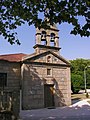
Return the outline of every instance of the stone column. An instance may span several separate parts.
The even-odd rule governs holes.
[[[46,36],[47,46],[50,46],[50,39],[49,35]]]
[[[36,44],[41,44],[41,33],[37,33],[36,36]]]
[[[59,47],[59,38],[57,36],[55,39],[55,47]]]

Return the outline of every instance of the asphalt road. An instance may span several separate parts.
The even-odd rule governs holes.
[[[78,102],[78,103],[73,104],[72,106],[60,107],[53,109],[46,109],[48,108],[33,110],[25,110],[20,112],[20,114],[21,120],[90,120],[90,105],[87,101],[89,100],[87,99],[88,100],[83,100]]]
[[[74,116],[72,117],[31,117],[33,118],[29,117],[30,118],[27,117],[22,120],[90,120],[90,116],[77,116],[79,117]]]

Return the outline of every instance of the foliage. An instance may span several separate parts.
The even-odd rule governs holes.
[[[73,93],[78,93],[81,88],[81,86],[83,78],[81,75],[73,74],[71,74],[71,88]]]
[[[82,77],[82,79],[80,78],[80,81],[79,82],[81,83],[79,84],[80,86],[79,87],[80,87],[80,89],[84,89],[84,85],[85,83],[84,83],[84,70],[87,65],[87,69],[86,69],[86,84],[88,89],[89,88],[90,89],[90,68],[88,68],[88,66],[90,66],[90,60],[86,60],[86,59],[76,59],[76,60],[70,60],[70,63],[71,63],[71,75],[72,77],[71,80],[72,80],[71,82],[73,87],[74,86],[74,84],[76,85],[76,83],[78,81],[78,79],[75,81],[75,76],[77,78],[79,77],[77,75],[81,76]],[[78,87],[78,84],[77,87]],[[83,80],[81,81],[81,80]],[[72,82],[73,81],[73,82]],[[74,83],[75,82],[75,83]]]
[[[71,34],[75,34],[75,35],[79,34],[82,36],[90,36],[90,32],[89,28],[90,22],[90,13],[89,9],[90,5],[90,1],[88,0],[1,0],[0,3],[0,35],[3,35],[6,40],[7,38],[9,43],[10,41],[10,44],[14,44],[15,43],[20,44],[20,43],[16,36],[17,36],[17,32],[13,31],[19,26],[21,26],[21,25],[26,23],[27,22],[29,26],[33,24],[36,26],[34,27],[45,27],[47,23],[50,23],[52,25],[57,23],[62,24],[60,23],[66,22],[73,25],[74,28],[73,29],[71,32]],[[78,16],[80,16],[85,19],[85,24],[81,25],[78,20]],[[46,18],[48,19],[43,19],[42,15],[40,16],[40,14],[44,14],[43,15]]]

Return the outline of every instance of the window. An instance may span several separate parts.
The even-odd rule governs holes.
[[[47,69],[47,75],[51,75],[51,69]]]
[[[48,56],[47,58],[47,62],[50,62],[51,60],[51,56]]]
[[[7,73],[0,73],[0,87],[4,87],[7,86]]]

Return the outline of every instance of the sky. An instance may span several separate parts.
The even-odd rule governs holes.
[[[57,26],[60,31],[59,32],[59,46],[61,47],[60,54],[62,56],[66,59],[69,60],[73,60],[78,58],[89,59],[90,59],[90,37],[80,37],[80,35],[75,36],[70,34],[70,30],[72,29],[72,26],[65,23],[66,24],[62,24]],[[9,44],[5,38],[4,40],[2,36],[0,36],[0,55],[7,54],[21,53],[30,54],[34,53],[34,49],[33,47],[35,44],[35,35],[36,31],[34,26],[33,25],[29,27],[29,26],[25,24],[25,25],[22,26],[17,29],[18,35],[19,36],[17,36],[21,43],[21,45],[10,45],[10,42]]]

